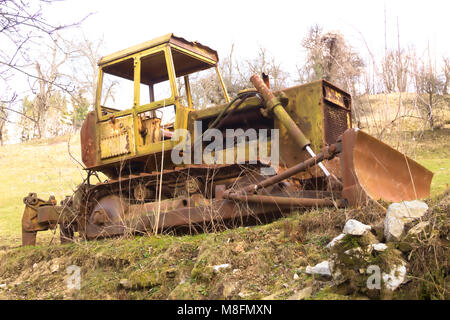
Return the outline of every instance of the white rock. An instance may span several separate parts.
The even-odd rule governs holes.
[[[372,244],[372,248],[376,251],[380,251],[379,252],[383,251],[387,249],[387,245],[383,243],[379,243],[375,244]]]
[[[395,266],[397,267],[392,268],[391,273],[387,274],[383,272],[382,277],[384,284],[386,288],[393,291],[394,290],[400,286],[405,280],[406,272],[406,268],[404,264],[400,265]]]
[[[349,219],[346,223],[344,227],[343,232],[345,234],[358,235],[362,235],[367,231],[371,229],[371,227],[353,219]]]
[[[59,264],[55,264],[51,266],[51,273],[56,273],[59,269]]]
[[[294,274],[293,278],[294,280],[298,280],[299,278],[298,274]]]
[[[392,241],[399,240],[403,232],[404,228],[404,222],[400,219],[394,217],[390,217],[386,216],[385,221],[385,229],[384,234],[386,238],[386,241]]]
[[[6,286],[6,283],[2,283],[4,284],[0,284],[0,289],[2,289],[6,288],[7,284]]]
[[[233,269],[232,272],[234,274],[238,273],[239,272],[241,271],[238,269]]]
[[[36,264],[35,262],[32,267],[33,270],[37,268],[38,266],[37,262]]]
[[[384,224],[384,231],[387,241],[399,240],[404,230],[404,224],[410,222],[423,216],[428,209],[428,205],[421,201],[415,200],[413,201],[405,201],[398,203],[393,203],[388,207]]]
[[[341,234],[332,239],[330,243],[329,242],[327,246],[326,247],[326,248],[330,249],[341,240],[346,236],[344,235],[346,234],[342,233]]]
[[[313,267],[309,266],[307,266],[305,272],[308,274],[315,274],[325,276],[330,276],[331,278],[331,272],[330,268],[329,263],[328,261],[324,261],[318,264]]]
[[[231,267],[231,265],[229,264],[223,264],[219,265],[213,266],[214,271],[218,272],[221,269],[225,269]]]
[[[422,217],[429,208],[425,202],[417,200],[411,201],[405,201],[398,203],[393,203],[389,205],[387,214],[389,213],[390,215],[395,216],[402,218],[416,219]]]

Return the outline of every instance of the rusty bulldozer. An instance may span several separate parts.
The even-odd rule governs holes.
[[[252,220],[260,221],[264,217],[277,217],[282,213],[301,208],[331,206],[361,206],[372,200],[397,201],[427,198],[433,173],[406,156],[351,125],[351,96],[331,83],[323,80],[272,92],[267,77],[252,76],[253,88],[241,91],[234,99],[230,99],[218,68],[218,53],[203,45],[170,34],[101,58],[98,64],[99,72],[95,110],[89,113],[81,128],[81,149],[87,177],[74,193],[58,205],[53,196],[46,202],[33,193],[24,198],[25,208],[22,221],[22,245],[35,245],[38,231],[60,227],[61,242],[72,241],[76,232],[85,240],[132,234],[156,233],[165,230],[205,230],[221,224],[240,225]],[[225,103],[201,109],[194,105],[189,78],[204,70],[213,72]],[[106,105],[112,81],[128,83],[130,99],[114,107]],[[214,140],[214,149],[205,142]],[[203,157],[208,149],[213,156]],[[99,172],[108,178],[100,181]],[[96,184],[90,182],[95,177],[99,178]]]

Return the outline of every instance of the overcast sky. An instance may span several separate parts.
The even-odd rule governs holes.
[[[193,0],[189,1],[171,0],[144,1],[135,0],[67,0],[45,7],[45,17],[54,25],[58,23],[65,24],[78,21],[90,13],[94,13],[82,25],[82,30],[87,38],[93,40],[104,37],[105,55],[172,32],[191,41],[195,40],[218,51],[220,57],[227,55],[233,42],[235,46],[234,56],[237,60],[256,57],[258,46],[265,47],[291,76],[294,81],[297,76],[297,66],[301,66],[305,55],[300,43],[311,25],[320,24],[327,31],[340,31],[366,61],[370,61],[365,42],[378,58],[384,53],[384,13],[386,9],[388,47],[397,48],[397,18],[400,32],[400,39],[402,47],[415,46],[419,54],[425,53],[429,44],[431,53],[438,63],[442,60],[442,55],[449,56],[449,24],[450,0],[391,0],[387,1],[379,0],[322,0],[318,1],[262,0],[255,1],[243,0],[207,1]],[[17,78],[10,84],[20,96],[27,94],[28,87],[23,79]],[[69,37],[78,37],[80,30],[72,29],[64,34]]]
[[[300,43],[310,26],[316,23],[324,27],[324,31],[339,30],[364,58],[369,58],[361,33],[371,50],[380,56],[384,51],[384,11],[386,7],[388,46],[396,47],[397,35],[397,17],[400,31],[400,40],[403,45],[413,45],[420,50],[426,50],[428,42],[432,51],[439,61],[442,55],[449,55],[449,24],[450,1],[425,0],[354,1],[346,0],[296,1],[280,0],[262,1],[235,0],[217,1],[181,1],[169,0],[149,1],[127,0],[69,0],[53,5],[48,13],[48,18],[53,21],[67,22],[82,17],[91,12],[95,13],[84,22],[83,29],[87,37],[94,39],[103,36],[105,41],[105,55],[171,32],[188,40],[196,40],[217,50],[222,57],[229,52],[232,43],[235,43],[236,57],[254,57],[259,45],[266,47],[283,65],[291,74],[296,72],[296,65],[300,65],[304,56]]]

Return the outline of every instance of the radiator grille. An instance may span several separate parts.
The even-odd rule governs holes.
[[[324,111],[325,139],[327,144],[335,143],[337,139],[348,127],[347,117],[348,111],[340,107],[334,106],[329,104],[325,104]]]

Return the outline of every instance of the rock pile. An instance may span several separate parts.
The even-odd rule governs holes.
[[[305,273],[317,275],[321,277],[327,276],[331,279],[338,290],[343,294],[361,293],[373,298],[388,298],[392,296],[392,292],[398,288],[406,279],[407,264],[400,250],[398,250],[399,244],[409,241],[416,235],[421,233],[428,224],[424,222],[420,222],[405,232],[405,224],[416,222],[429,208],[424,202],[417,201],[393,203],[388,208],[383,226],[372,227],[350,218],[346,223],[341,234],[331,240],[327,247],[330,251],[330,260],[322,262],[313,267],[308,266]],[[384,239],[386,243],[380,242]]]

